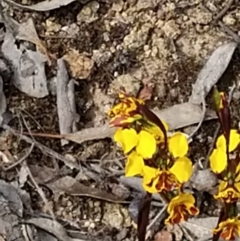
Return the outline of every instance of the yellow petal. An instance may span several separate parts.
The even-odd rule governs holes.
[[[226,168],[227,164],[227,157],[226,153],[219,148],[218,149],[214,149],[209,159],[210,161],[210,166],[213,172],[218,173],[220,173]]]
[[[236,149],[240,142],[240,137],[237,131],[238,130],[231,130],[230,132],[230,136],[229,151],[231,152]]]
[[[190,178],[192,174],[193,169],[192,168],[192,164],[191,160],[186,157],[181,157],[177,159],[174,164],[170,169],[170,172],[174,174],[180,183],[184,183],[188,181]]]
[[[151,183],[151,181],[157,177],[159,170],[155,168],[151,167],[145,165],[143,169],[143,174],[144,178],[143,179],[144,183],[147,184]]]
[[[137,133],[134,129],[130,129],[124,128],[125,129],[120,128],[115,132],[114,137],[114,139],[122,148],[125,154],[129,152],[137,145],[138,141],[138,137]]]
[[[169,138],[169,140],[168,147],[170,152],[175,158],[178,157],[182,157],[186,155],[188,151],[188,142],[186,136],[179,132],[178,132]]]
[[[137,175],[142,175],[143,173],[144,161],[142,157],[138,155],[134,150],[133,153],[132,151],[128,157],[126,164],[125,171],[125,176],[127,177],[131,177]]]
[[[136,150],[138,154],[142,156],[142,157],[147,159],[152,158],[153,155],[156,151],[156,141],[153,135],[149,133],[146,131],[142,130],[142,132],[141,130],[138,136],[139,140],[139,141],[136,147]]]
[[[144,190],[150,193],[156,193],[159,191],[156,188],[156,184],[158,180],[157,178],[159,171],[158,169],[150,167],[145,165],[143,169],[143,186]]]
[[[236,149],[240,142],[240,136],[237,131],[237,130],[232,129],[230,132],[229,151],[230,152],[231,152]],[[226,141],[224,136],[223,134],[219,136],[217,140],[216,147],[222,149],[222,151],[226,152]]]

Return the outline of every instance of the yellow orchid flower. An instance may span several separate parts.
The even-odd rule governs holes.
[[[187,220],[188,216],[190,215],[194,216],[198,214],[199,212],[198,208],[195,207],[195,199],[192,194],[188,193],[180,193],[180,194],[172,199],[168,205],[167,211],[169,214],[169,216],[165,221],[166,224],[177,224],[183,221]]]
[[[190,178],[192,174],[192,162],[186,157],[182,157],[177,159],[174,163],[172,167],[167,170],[162,170],[155,168],[144,166],[143,173],[144,178],[143,181],[143,186],[146,191],[152,193],[156,193],[164,191],[162,190],[170,191],[175,189],[179,189],[183,183],[187,182]]]
[[[185,156],[187,154],[188,150],[188,141],[186,136],[180,132],[176,132],[169,138],[168,143],[168,147],[169,151],[172,155],[174,158],[181,157]]]
[[[224,202],[229,203],[237,201],[239,198],[240,200],[240,174],[239,172],[240,168],[240,164],[238,164],[238,166],[236,168],[236,173],[233,173],[229,178],[228,180],[224,180],[220,182],[218,190],[218,194],[214,196],[217,199],[222,199]]]
[[[233,186],[228,186],[227,182],[223,181],[221,181],[219,185],[219,190],[218,194],[214,195],[214,198],[217,199],[221,199],[225,202],[228,203],[238,201],[236,200],[240,199],[240,183],[238,183]]]
[[[219,223],[218,227],[213,230],[213,231],[215,234],[219,234],[220,232],[220,237],[225,240],[234,240],[237,238],[235,237],[240,237],[240,221],[238,217],[233,217],[235,218],[229,218],[226,220],[220,223]]]
[[[210,166],[213,172],[217,173],[221,173],[227,167],[227,163],[226,142],[224,135],[223,134],[219,136],[216,143],[216,147],[213,151],[209,159],[210,161]],[[240,136],[237,131],[232,129],[230,132],[229,148],[229,152],[231,152],[235,150],[238,146],[240,142]]]
[[[118,115],[130,115],[130,113],[137,110],[137,104],[143,105],[145,104],[144,101],[133,97],[122,94],[119,94],[119,98],[121,102],[117,104],[111,109],[109,110],[108,114],[110,117]]]
[[[142,119],[142,115],[139,113],[138,109],[138,105],[145,105],[144,101],[130,96],[128,96],[125,94],[119,94],[119,99],[120,97],[121,102],[117,104],[111,109],[109,110],[108,115],[111,119],[110,122],[110,126],[122,126],[122,127],[132,123],[138,120]]]
[[[164,190],[169,191],[180,188],[181,184],[172,173],[167,170],[161,170],[147,166],[144,166],[143,171],[143,189],[150,193],[159,193],[163,191]]]

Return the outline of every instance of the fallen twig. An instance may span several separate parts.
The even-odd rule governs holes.
[[[230,8],[234,2],[236,0],[229,0],[229,1],[226,5],[216,16],[215,18],[214,16],[214,20],[217,21],[223,18],[223,17],[227,12]]]
[[[229,1],[223,10],[218,13],[214,19],[213,17],[213,21],[215,24],[220,26],[224,32],[228,33],[233,39],[235,42],[240,43],[240,37],[229,27],[224,24],[221,20],[226,13],[230,8],[232,5],[234,1],[235,0],[229,0]],[[207,8],[206,5],[207,4],[201,4],[202,8],[209,13],[212,13],[212,11]]]
[[[167,208],[167,204],[166,203],[164,207],[162,207],[162,208],[159,212],[150,223],[147,227],[147,231],[148,229],[149,231],[156,222],[157,220],[158,222],[158,218],[159,220],[162,215],[162,219],[164,219],[164,215],[163,215]]]

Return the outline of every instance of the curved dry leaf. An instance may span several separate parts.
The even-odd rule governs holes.
[[[23,206],[20,195],[19,194],[16,188],[12,185],[8,183],[3,180],[0,180],[0,194],[8,201],[8,205],[11,210],[12,211],[20,217],[22,217],[23,213]]]
[[[5,38],[1,48],[3,53],[6,58],[12,62],[14,75],[13,78],[13,85],[21,91],[33,97],[39,98],[43,98],[49,94],[47,86],[47,81],[45,71],[45,63],[47,59],[44,55],[39,52],[35,52],[27,49],[21,50],[16,46],[14,37],[8,30],[5,35]]]
[[[200,170],[196,170],[193,174],[190,180],[192,187],[200,191],[209,191],[213,190],[216,186],[218,182],[218,180],[215,174],[208,168],[209,169]]]
[[[158,111],[153,111],[160,119],[165,121],[168,123],[170,131],[188,126],[194,124],[198,123],[202,118],[202,110],[200,106],[196,105],[186,102],[187,103],[178,104],[168,108]],[[115,128],[110,128],[108,124],[100,127],[89,128],[73,133],[63,135],[63,138],[67,139],[80,144],[86,141],[100,139],[108,138],[112,138],[114,131],[115,133]],[[214,111],[208,110],[205,116],[205,120],[215,119],[216,115]],[[176,119],[176,113],[179,114]]]
[[[48,59],[49,64],[51,64],[50,56],[49,55],[47,49],[43,43],[39,38],[37,32],[32,18],[29,18],[26,22],[20,23],[19,23],[12,18],[5,12],[2,16],[4,24],[7,30],[12,34],[14,38],[21,40],[27,41],[32,43],[36,45],[38,50],[45,54]]]
[[[201,104],[203,99],[204,98],[205,98],[211,89],[217,82],[221,77],[227,68],[234,52],[236,48],[239,45],[235,42],[229,42],[218,47],[212,54],[203,68],[200,72],[196,81],[194,85],[193,86],[192,93],[190,97],[189,101],[194,104]]]

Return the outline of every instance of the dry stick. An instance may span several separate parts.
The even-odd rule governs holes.
[[[23,162],[31,153],[35,144],[33,143],[32,142],[31,146],[23,157],[18,160],[18,161],[7,167],[3,167],[4,172],[5,171],[8,171],[14,168]]]
[[[213,21],[216,22],[214,23],[220,26],[225,32],[231,36],[232,36],[233,40],[238,43],[240,43],[240,38],[231,28],[227,26],[220,20],[229,9],[233,3],[233,1],[231,0],[229,2],[223,10],[221,11],[220,12],[214,19],[213,17]],[[203,5],[201,5],[202,8],[209,13],[213,14],[212,11],[209,10],[205,5],[204,3]]]
[[[239,44],[240,43],[240,39],[239,35],[234,32],[230,27],[226,26],[223,22],[219,20],[218,23],[218,24],[225,32],[231,36],[232,36],[233,40]]]
[[[27,128],[29,134],[34,141],[35,141],[35,139],[32,135],[30,128],[29,128],[27,123],[24,117],[20,111],[19,113],[20,115],[26,128]]]
[[[214,19],[216,21],[221,20],[219,19],[223,19],[222,18],[227,12],[230,8],[234,2],[236,0],[229,0],[229,1],[226,5],[217,15]]]
[[[165,204],[165,205],[161,210],[154,218],[147,227],[147,230],[150,230],[155,223],[162,215],[166,210],[167,208],[167,204]]]

